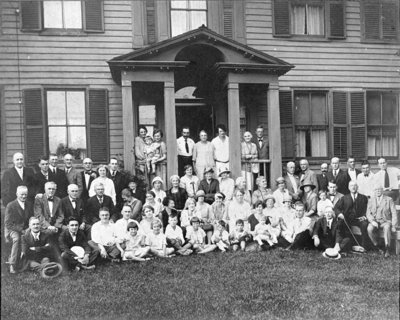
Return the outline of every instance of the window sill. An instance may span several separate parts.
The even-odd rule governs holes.
[[[379,44],[398,44],[400,43],[400,39],[390,39],[392,40],[386,39],[361,39],[361,43]]]
[[[335,37],[315,36],[311,36],[303,35],[305,36],[299,35],[273,35],[274,38],[282,38],[286,39],[290,41],[294,41],[311,42],[329,42],[337,40],[344,40],[347,38],[345,37]]]
[[[39,34],[43,36],[87,36],[87,33],[81,29],[44,29],[46,30],[42,30]]]

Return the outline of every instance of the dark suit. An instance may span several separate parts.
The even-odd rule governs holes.
[[[91,175],[88,182],[88,185],[86,185],[85,175],[85,171],[80,171],[76,176],[76,182],[78,186],[79,190],[79,192],[78,196],[82,199],[85,204],[88,199],[89,199],[89,192],[91,184],[95,178]],[[97,174],[93,171],[91,171],[91,174],[96,175],[97,178]]]
[[[339,169],[336,177],[335,178],[332,171],[329,171],[327,174],[329,181],[333,181],[336,183],[337,187],[337,191],[345,195],[349,193],[348,185],[350,181],[350,177],[347,172],[340,169]]]
[[[67,179],[68,183],[68,185],[71,184],[77,184],[77,180],[76,175],[80,173],[79,171],[72,167],[69,171],[70,172],[67,172],[67,168],[64,169],[65,175]]]
[[[263,135],[261,146],[260,145],[258,138],[255,134],[252,139],[252,142],[256,145],[257,149],[258,159],[263,160],[269,159],[269,148],[267,139]],[[260,166],[260,175],[267,176],[268,173],[265,173],[264,170],[264,166],[262,163]],[[268,170],[268,165],[267,168]]]
[[[322,174],[317,174],[318,189],[327,192],[328,190],[328,186],[329,180],[327,174],[328,173],[320,173]]]
[[[338,192],[337,191],[332,199],[331,194],[327,193],[327,199],[329,199],[332,203],[334,207],[338,201],[343,197],[343,194],[342,194]]]
[[[43,175],[41,171],[40,171],[36,173],[35,173],[34,177],[35,189],[35,195],[38,194],[44,194],[45,190],[44,187],[47,182],[51,181],[49,178],[49,174],[47,179],[46,176]]]
[[[44,232],[40,232],[38,241],[34,239],[30,229],[27,229],[22,237],[22,252],[27,260],[30,261],[30,265],[32,269],[38,268],[41,261],[45,258],[50,258],[55,259],[56,252],[50,242],[50,234]],[[31,246],[35,248],[35,250],[30,250]]]
[[[344,228],[344,224],[342,224],[336,219],[338,218],[333,218],[330,230],[328,227],[328,223],[326,217],[321,217],[323,218],[318,219],[313,229],[313,237],[317,235],[320,240],[320,243],[318,247],[319,249],[324,250],[328,248],[332,248],[338,243],[341,249],[345,249],[350,241],[348,237],[345,236],[346,233]]]
[[[84,213],[84,205],[82,200],[78,198],[77,200],[76,198],[76,205],[75,209],[74,209],[71,201],[69,197],[69,196],[66,197],[62,199],[61,198],[60,206],[60,210],[62,214],[64,217],[64,225],[68,225],[68,218],[72,216],[76,217],[79,219],[79,223],[83,223]]]
[[[300,180],[298,177],[299,176],[293,175],[293,176],[297,184],[297,193],[295,193],[294,187],[287,173],[284,177],[286,183],[286,187],[288,190],[290,195],[292,196],[293,200],[300,200],[302,196],[302,192],[303,193],[300,188],[301,185]]]
[[[120,214],[116,214],[115,211],[113,202],[111,197],[107,196],[108,195],[103,195],[103,201],[102,206],[100,203],[96,195],[94,196],[89,198],[87,201],[85,208],[85,212],[83,220],[86,224],[92,225],[100,220],[99,217],[99,209],[102,207],[106,207],[108,208],[110,212],[111,218],[114,222],[116,221],[120,218]]]
[[[183,209],[185,204],[188,197],[186,190],[180,187],[179,188],[178,192],[174,193],[171,192],[171,189],[170,189],[166,192],[167,196],[171,198],[175,203],[175,209],[180,210],[182,210]]]
[[[64,198],[67,194],[68,181],[64,170],[56,168],[56,172],[54,174],[49,168],[49,180],[55,182],[57,185],[57,189],[55,195],[60,198]]]
[[[197,190],[203,190],[205,193],[205,201],[210,204],[211,204],[214,202],[215,198],[215,193],[220,192],[219,189],[219,184],[218,180],[214,179],[211,180],[210,184],[208,183],[206,179],[204,179],[200,181],[199,189]]]
[[[53,204],[53,209],[51,213],[50,211],[49,202],[46,195],[42,195],[44,197],[35,199],[34,208],[34,215],[39,219],[41,226],[42,231],[46,230],[50,226],[58,227],[56,228],[61,229],[63,225],[64,217],[60,209],[61,200],[57,197],[54,197]]]
[[[7,169],[4,173],[1,182],[1,194],[3,205],[6,207],[8,203],[16,199],[16,193],[17,187],[23,185],[28,188],[28,197],[29,201],[33,201],[35,195],[34,180],[34,173],[32,169],[24,167],[23,170],[23,178],[22,180],[15,167]]]
[[[127,187],[127,183],[125,175],[124,176],[121,172],[117,171],[113,177],[109,171],[107,171],[107,177],[111,179],[113,181],[116,194],[116,199],[117,207],[120,208],[122,207],[123,201],[121,195],[122,190]]]

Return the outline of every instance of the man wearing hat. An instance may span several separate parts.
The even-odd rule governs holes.
[[[209,167],[207,167],[204,172],[204,179],[200,181],[199,189],[197,190],[203,190],[205,193],[205,202],[211,204],[214,202],[215,198],[214,199],[215,195],[216,192],[220,192],[219,188],[219,184],[218,180],[213,178],[213,174],[214,172],[213,168]]]
[[[318,198],[316,194],[312,191],[317,187],[309,180],[306,180],[300,188],[303,192],[302,202],[304,203],[305,208],[305,216],[309,217],[315,221],[318,217],[317,212],[317,206]]]

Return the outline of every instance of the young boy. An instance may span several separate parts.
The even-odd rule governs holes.
[[[187,232],[186,237],[188,242],[184,247],[185,249],[192,248],[194,252],[201,254],[207,253],[212,251],[215,250],[216,246],[211,244],[206,245],[205,243],[205,239],[206,235],[204,230],[200,227],[200,219],[197,217],[193,217],[190,221],[191,227],[187,228]]]
[[[229,234],[226,230],[226,224],[223,220],[219,220],[216,226],[216,229],[213,234],[211,238],[211,243],[216,245],[222,252],[226,252],[226,251],[229,247],[230,242],[229,241]]]
[[[145,246],[145,236],[139,233],[138,232],[138,224],[135,222],[129,222],[127,226],[127,230],[129,234],[122,238],[120,243],[117,243],[117,248],[120,250],[123,261],[131,260],[138,261],[142,261],[149,260],[149,258],[144,258],[149,254],[150,248]],[[123,249],[121,245],[125,245],[125,250]]]
[[[245,251],[246,246],[249,241],[251,240],[251,236],[248,232],[244,230],[244,222],[241,218],[236,221],[236,229],[232,230],[229,236],[229,240],[231,241],[233,251],[237,251],[239,248],[239,246],[242,251]]]
[[[254,233],[254,240],[257,241],[260,246],[261,246],[265,243],[262,241],[266,241],[271,247],[275,245],[277,243],[277,239],[274,233],[272,232],[270,224],[266,224],[266,221],[267,217],[263,216],[260,219],[259,223],[255,226]]]
[[[147,169],[149,173],[151,172],[155,173],[156,171],[156,165],[157,161],[161,156],[160,150],[161,144],[157,142],[153,142],[153,138],[150,136],[146,136],[144,142],[145,140],[144,154],[145,152],[146,157],[146,161]]]
[[[168,221],[169,223],[166,228],[165,233],[167,244],[168,247],[172,247],[177,250],[175,251],[179,254],[184,255],[189,255],[193,252],[192,251],[191,249],[186,249],[182,247],[185,241],[183,235],[182,229],[177,225],[178,221],[178,219],[177,215],[173,213],[169,217]]]
[[[168,248],[166,247],[167,243],[166,237],[165,235],[161,233],[162,223],[157,219],[152,222],[152,227],[153,233],[150,233],[146,235],[146,245],[150,246],[150,253],[154,255],[154,256],[167,258],[172,256],[171,255],[173,254],[174,250],[173,248]]]

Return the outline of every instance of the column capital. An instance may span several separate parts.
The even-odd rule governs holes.
[[[174,81],[165,81],[164,84],[164,88],[174,88],[175,90],[175,86]]]
[[[227,84],[227,89],[230,90],[238,90],[239,88],[239,83],[235,83],[229,82]]]
[[[279,90],[279,84],[277,83],[271,82],[270,84],[269,82],[268,90]]]

